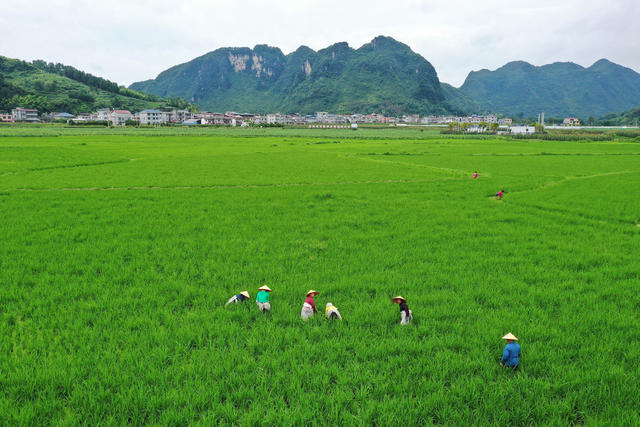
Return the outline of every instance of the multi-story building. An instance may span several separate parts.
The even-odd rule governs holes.
[[[418,123],[419,121],[419,115],[415,114],[411,115],[404,115],[402,118],[402,122],[407,123]]]
[[[110,120],[111,110],[108,108],[104,108],[102,109],[98,109],[95,115],[95,120],[104,121],[108,121]]]
[[[128,120],[131,120],[133,116],[131,112],[127,110],[112,110],[109,116],[109,120],[113,126],[124,126]]]
[[[139,112],[139,118],[140,124],[151,125],[160,124],[164,123],[163,115],[162,111],[150,109],[146,109]]]
[[[498,123],[498,120],[497,115],[493,114],[490,114],[485,116],[485,120],[484,121],[489,124],[494,123]]]
[[[38,109],[33,109],[17,108],[12,110],[12,121],[17,122],[39,122],[38,113]]]
[[[316,112],[316,121],[319,123],[327,123],[328,118],[329,114],[328,112]]]
[[[501,126],[511,126],[513,122],[514,121],[510,118],[501,118],[500,120],[499,118],[498,124]]]

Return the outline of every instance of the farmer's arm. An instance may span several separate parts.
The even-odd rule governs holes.
[[[505,345],[505,349],[504,349],[502,358],[500,363],[501,365],[507,360],[508,360],[510,353],[507,347]]]

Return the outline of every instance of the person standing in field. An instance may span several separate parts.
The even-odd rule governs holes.
[[[477,179],[479,176],[477,171],[475,171],[473,175],[473,179]]]
[[[327,318],[333,320],[337,319],[342,320],[342,318],[337,308],[330,301],[326,306],[325,313]]]
[[[301,312],[301,319],[306,320],[312,316],[313,314],[317,312],[316,305],[315,307],[314,297],[320,293],[314,290],[309,290],[306,295],[306,299],[303,305]]]
[[[401,324],[406,325],[404,324],[409,324],[412,320],[412,311],[408,307],[406,299],[401,296],[397,296],[392,299],[393,302],[399,304],[401,315]]]
[[[504,194],[504,190],[502,190],[498,191],[495,195],[495,198],[500,200],[502,199]]]
[[[267,286],[265,285],[258,288],[258,293],[256,298],[256,302],[260,311],[264,313],[266,312],[270,312],[270,293],[272,290]]]
[[[503,336],[502,339],[508,341],[504,349],[502,358],[500,362],[500,366],[505,366],[517,370],[519,362],[520,350],[521,352],[520,345],[516,341],[519,339],[515,336],[510,332]]]
[[[225,307],[229,306],[231,304],[244,303],[245,301],[246,300],[250,298],[248,291],[243,291],[238,294],[233,296],[229,299],[225,305]]]

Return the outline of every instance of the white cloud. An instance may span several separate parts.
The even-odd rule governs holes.
[[[305,1],[270,1],[247,0],[237,3],[200,0],[167,1],[159,0],[92,2],[85,0],[58,0],[55,4],[42,0],[4,5],[0,18],[0,54],[28,60],[41,59],[68,64],[124,84],[155,77],[161,71],[220,47],[265,44],[279,47],[287,54],[303,44],[318,49],[340,41],[347,41],[352,47],[358,47],[378,35],[389,35],[407,44],[433,64],[442,80],[459,86],[470,71],[485,68],[494,69],[512,60],[526,60],[537,65],[558,61],[572,61],[586,66],[603,57],[640,71],[640,58],[638,54],[640,6],[635,0],[550,1],[540,0],[533,5],[521,5],[514,1],[488,0],[471,4],[468,0],[429,1],[409,0],[381,1],[343,0]]]

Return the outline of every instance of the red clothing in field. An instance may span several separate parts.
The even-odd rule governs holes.
[[[313,297],[312,296],[308,296],[305,302],[312,306],[314,310],[316,309]]]
[[[496,194],[500,197],[504,196],[503,195],[503,191],[500,191]]]

